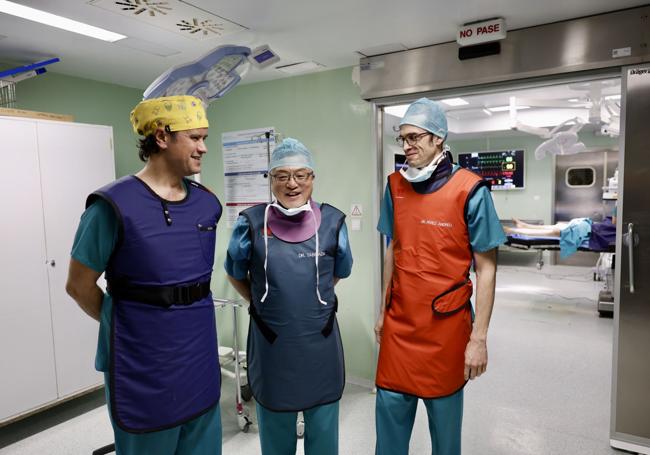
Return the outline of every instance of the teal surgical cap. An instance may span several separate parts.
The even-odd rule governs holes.
[[[443,139],[446,139],[448,128],[446,116],[440,104],[425,98],[421,98],[410,105],[407,110],[399,125],[412,125],[423,129]]]
[[[291,138],[286,138],[273,150],[270,161],[269,170],[280,167],[285,167],[308,168],[314,171],[314,164],[312,156],[309,150],[298,140]]]

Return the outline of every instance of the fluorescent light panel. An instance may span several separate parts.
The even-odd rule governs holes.
[[[5,0],[0,0],[0,12],[43,24],[98,39],[110,42],[114,42],[126,38],[126,36],[70,19]]]
[[[622,95],[609,95],[604,97],[605,100],[620,100],[621,96]]]
[[[506,106],[502,106],[488,107],[487,109],[492,112],[502,112],[511,110],[509,105],[504,105]],[[529,109],[530,107],[531,106],[518,105],[514,107],[517,110]]]
[[[405,104],[406,105],[401,105],[389,106],[385,107],[384,111],[388,114],[401,118],[404,116],[409,105]]]
[[[452,98],[448,99],[445,99],[441,100],[441,102],[450,106],[458,106],[467,105],[470,103],[465,100],[461,98]]]

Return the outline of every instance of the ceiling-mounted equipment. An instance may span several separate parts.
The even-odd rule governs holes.
[[[545,135],[550,138],[538,146],[534,153],[536,159],[540,160],[544,158],[546,154],[559,155],[567,155],[580,153],[586,151],[586,147],[584,143],[580,142],[577,134],[586,123],[578,117],[564,121],[549,131],[543,128],[540,128],[545,131]],[[568,125],[569,129],[561,130]]]
[[[53,58],[48,60],[35,63],[18,67],[3,71],[0,71],[0,107],[12,107],[16,101],[16,90],[15,86],[18,82],[46,73],[46,66],[53,63],[59,62],[60,58]]]
[[[47,72],[45,66],[61,61],[59,58],[53,58],[47,60],[14,68],[0,72],[0,80],[15,82],[18,82]]]
[[[250,48],[242,46],[230,45],[224,45],[214,49],[204,56],[192,62],[171,68],[158,77],[144,92],[144,99],[156,98],[164,96],[183,95],[191,95],[200,98],[206,108],[210,102],[222,97],[237,85],[248,70],[250,65],[248,58],[251,54]]]
[[[267,45],[261,45],[252,50],[249,56],[249,60],[255,67],[259,69],[263,69],[273,64],[278,62],[281,58]]]

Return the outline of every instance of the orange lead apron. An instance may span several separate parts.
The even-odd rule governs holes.
[[[377,387],[425,398],[436,398],[453,394],[464,386],[464,352],[470,336],[472,323],[469,301],[473,289],[469,276],[472,254],[464,212],[467,200],[482,179],[470,171],[460,169],[453,173],[448,182],[431,194],[418,194],[398,172],[388,176],[394,211],[394,236],[393,240],[394,266],[391,284],[388,291],[376,381]]]

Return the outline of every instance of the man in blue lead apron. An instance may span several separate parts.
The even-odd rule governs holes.
[[[487,367],[487,334],[494,298],[496,266],[496,247],[505,240],[489,191],[481,177],[452,163],[443,146],[447,133],[447,120],[439,103],[423,98],[410,105],[400,123],[398,142],[405,152],[408,168],[389,175],[377,230],[392,239],[385,256],[383,299],[375,330],[380,349],[377,368],[376,431],[377,438],[376,455],[407,455],[412,428],[419,399],[423,399],[428,415],[433,455],[460,455],[463,405],[463,388],[468,380],[480,376]],[[469,303],[473,288],[469,274],[472,261],[475,267],[477,287],[475,320]]]
[[[106,392],[118,455],[212,455],[221,453],[220,382],[214,309],[210,289],[217,224],[223,209],[215,195],[187,177],[200,172],[208,129],[206,114],[200,100],[189,96],[175,96],[142,101],[131,112],[132,129],[140,135],[139,157],[147,164],[137,174],[124,177],[94,192],[88,197],[71,253],[67,291],[87,314],[100,322],[96,369],[105,372]],[[108,286],[106,295],[95,283],[104,271]]]
[[[225,266],[229,279],[240,295],[250,302],[250,321],[247,350],[249,384],[257,403],[257,416],[263,455],[290,455],[296,452],[296,415],[303,410],[305,422],[305,455],[336,455],[338,451],[338,423],[339,403],[345,383],[342,345],[335,315],[338,302],[333,288],[339,279],[349,276],[353,264],[343,212],[325,203],[318,204],[311,199],[314,177],[314,165],[310,151],[296,139],[287,138],[274,149],[269,168],[272,192],[276,199],[272,204],[260,204],[242,212],[235,225],[229,245]]]

